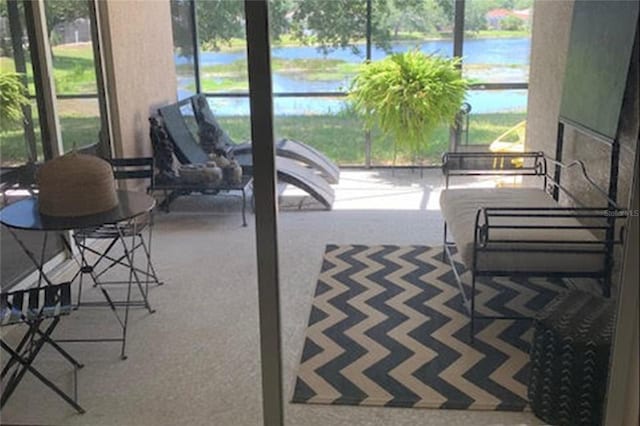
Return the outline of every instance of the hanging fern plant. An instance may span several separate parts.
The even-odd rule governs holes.
[[[364,119],[366,129],[370,130],[377,126],[383,133],[393,138],[394,152],[400,148],[404,148],[417,155],[428,145],[430,136],[439,125],[452,123],[464,100],[468,84],[458,68],[459,60],[430,55],[415,50],[409,52],[394,54],[382,60],[364,64],[352,83],[349,98],[354,108]]]
[[[5,130],[9,129],[20,123],[23,117],[22,106],[28,104],[29,102],[26,96],[26,91],[21,79],[21,74],[13,72],[0,72],[0,129]]]

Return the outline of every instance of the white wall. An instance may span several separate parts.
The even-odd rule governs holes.
[[[571,25],[573,6],[573,0],[554,1],[537,0],[534,5],[534,10],[527,124],[526,149],[533,151],[543,151],[551,157],[555,157],[557,127]],[[630,71],[621,114],[620,137],[621,150],[618,185],[618,200],[624,204],[628,199],[632,180],[639,122],[638,93],[638,53],[636,49],[634,59],[635,67]],[[585,162],[589,173],[602,188],[608,189],[610,164],[610,148],[569,128],[565,130],[563,161],[567,163],[577,158]],[[570,172],[563,175],[563,182],[575,193],[592,205],[605,205],[604,199],[591,189],[578,174]]]
[[[573,5],[573,0],[554,1],[536,0],[534,10],[528,109],[526,149],[532,151],[543,151],[551,157],[555,157],[557,126],[570,31]],[[624,329],[629,341],[619,342],[631,348],[631,352],[622,353],[617,361],[621,371],[615,371],[614,377],[620,389],[612,389],[609,396],[613,401],[617,412],[608,412],[608,420],[615,424],[638,425],[638,358],[637,298],[630,300],[622,299],[620,312],[632,312],[624,318],[636,326]],[[633,177],[640,172],[635,162],[637,156],[640,115],[639,100],[639,53],[636,45],[627,83],[620,124],[620,139],[621,149],[618,186],[618,200],[622,207],[637,209],[637,193],[635,206],[629,206]],[[601,186],[607,188],[609,179],[609,148],[586,136],[565,130],[563,161],[567,162],[577,158],[585,161],[589,172]],[[602,198],[588,191],[581,178],[571,174],[564,174],[562,180],[571,190],[592,203],[602,204]],[[636,257],[625,264],[624,280],[637,286],[637,235],[630,239]],[[622,262],[622,252],[620,249],[616,260],[619,266]]]
[[[170,6],[169,1],[147,0],[127,1],[110,0],[99,2],[99,15],[106,73],[106,85],[108,89],[109,106],[113,131],[112,140],[114,155],[120,157],[149,156],[152,152],[150,139],[148,118],[160,106],[176,101],[176,77],[174,61]]]
[[[534,5],[531,50],[526,139],[525,144],[527,150],[541,150],[552,156],[555,154],[555,147],[557,124],[557,118],[559,114],[566,61],[566,53],[569,41],[570,31],[570,25],[573,9],[573,0],[559,1],[551,1],[537,0]]]

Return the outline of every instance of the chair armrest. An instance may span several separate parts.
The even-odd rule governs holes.
[[[586,208],[581,207],[495,207],[478,209],[475,219],[475,245],[483,247],[490,243],[513,244],[554,244],[565,245],[569,244],[600,245],[618,244],[622,241],[614,236],[615,220],[621,216],[611,215],[612,210],[607,207]],[[577,238],[567,238],[568,232],[571,236],[574,232]],[[591,237],[585,238],[586,233],[579,231],[587,231]],[[501,237],[496,237],[496,230],[500,233]],[[505,232],[510,236],[505,238]]]
[[[445,176],[462,175],[471,176],[476,175],[525,175],[542,176],[546,175],[546,160],[543,152],[502,153],[484,152],[445,152],[442,158],[442,171]],[[497,167],[497,161],[501,161],[501,166]],[[507,161],[508,160],[518,160],[517,162]]]

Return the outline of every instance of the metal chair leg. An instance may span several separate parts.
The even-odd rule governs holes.
[[[45,385],[57,394],[81,414],[85,413],[85,411],[75,400],[70,397],[52,382],[43,375],[31,365],[35,357],[33,354],[27,360],[22,357],[3,341],[0,339],[0,346],[21,364],[22,368],[19,379],[12,383],[11,382],[11,387],[7,386],[2,395],[0,403],[0,407],[4,407],[4,406],[22,378],[27,371],[31,372],[36,377]],[[40,351],[40,350],[44,341],[40,344],[36,354]]]
[[[447,224],[445,220],[443,228],[443,247],[446,247],[447,245]],[[447,250],[443,250],[443,261],[445,261],[448,259]]]
[[[37,356],[45,342],[41,340],[34,340],[33,337],[36,333],[35,328],[39,326],[40,322],[30,325],[28,333],[32,336],[29,340],[30,343],[28,348],[25,348],[24,352],[28,352],[28,357],[25,361],[20,354],[19,354],[4,342],[5,341],[0,340],[0,346],[12,356],[11,361],[17,362],[24,366],[25,362],[30,365]],[[27,369],[23,368],[15,371],[9,379],[2,393],[2,396],[0,402],[0,407],[4,406],[4,405],[26,373]],[[54,320],[46,330],[52,330],[58,322]]]
[[[146,245],[144,246],[146,250],[145,250],[149,259],[149,265],[151,269],[152,274],[157,285],[163,285],[165,282],[160,281],[156,273],[155,268],[151,259],[152,245],[153,233],[153,229],[155,225],[154,213],[153,211],[149,213],[150,217],[149,219],[148,234],[148,246]]]
[[[151,244],[152,232],[151,227],[149,227],[148,236],[148,243],[145,243],[142,235],[140,235],[141,243],[144,252],[147,260],[147,267],[146,276],[152,278],[152,282],[159,286],[165,284],[161,282],[157,276],[151,257]]]
[[[242,211],[243,227],[245,227],[247,226],[246,215],[246,193],[244,187],[242,190]]]
[[[56,316],[43,332],[40,328],[43,318],[29,323],[29,328],[19,345],[14,349],[10,346],[0,339],[0,347],[12,357],[3,370],[3,377],[8,372],[11,367],[17,363],[20,364],[20,368],[15,371],[4,387],[0,400],[0,408],[4,406],[19,384],[28,370],[35,376],[44,384],[56,393],[80,413],[85,412],[75,399],[70,398],[69,396],[32,366],[33,363],[43,347],[45,343],[53,343],[54,347],[69,360],[74,364],[74,377],[78,378],[76,374],[77,368],[82,365],[74,359],[65,351],[52,341],[51,336],[58,323],[60,318]],[[33,338],[37,335],[41,336],[38,339]],[[29,347],[25,344],[29,340]],[[74,388],[78,383],[74,381]],[[77,390],[75,390],[76,397],[77,399]]]
[[[475,340],[475,307],[476,285],[476,275],[473,270],[471,274],[472,276],[471,290],[470,309],[470,339],[472,345]]]
[[[125,237],[121,230],[119,230],[120,238],[123,247],[124,253],[130,266],[129,284],[128,294],[130,291],[130,287],[134,280],[142,296],[144,304],[150,314],[156,312],[150,307],[147,296],[142,287],[142,283],[135,267],[135,250],[131,250],[126,243]],[[134,223],[134,230],[132,238],[132,248],[135,244],[135,238],[138,234]],[[127,304],[128,305],[130,300],[128,295]],[[128,315],[128,307],[126,311]]]
[[[85,366],[73,357],[57,343],[48,335],[47,335],[39,329],[37,329],[37,333],[49,344],[53,347],[66,359],[77,369],[81,369]]]
[[[30,328],[25,334],[17,346],[15,350],[19,353],[23,350],[25,346],[33,337],[35,333],[34,329]],[[4,379],[10,370],[13,365],[17,362],[15,359],[11,358],[5,365],[0,375],[0,379]]]

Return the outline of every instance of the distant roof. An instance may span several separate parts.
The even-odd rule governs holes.
[[[531,9],[525,9],[521,10],[515,10],[513,11],[513,15],[519,17],[523,19],[527,19],[530,17],[531,13]]]
[[[531,9],[516,10],[510,10],[502,8],[494,9],[487,12],[485,16],[488,19],[504,18],[509,16],[513,16],[518,18],[522,20],[528,20],[530,17]]]
[[[496,18],[509,16],[513,14],[513,12],[509,10],[501,8],[497,9],[494,9],[487,12],[486,17],[489,18]]]

